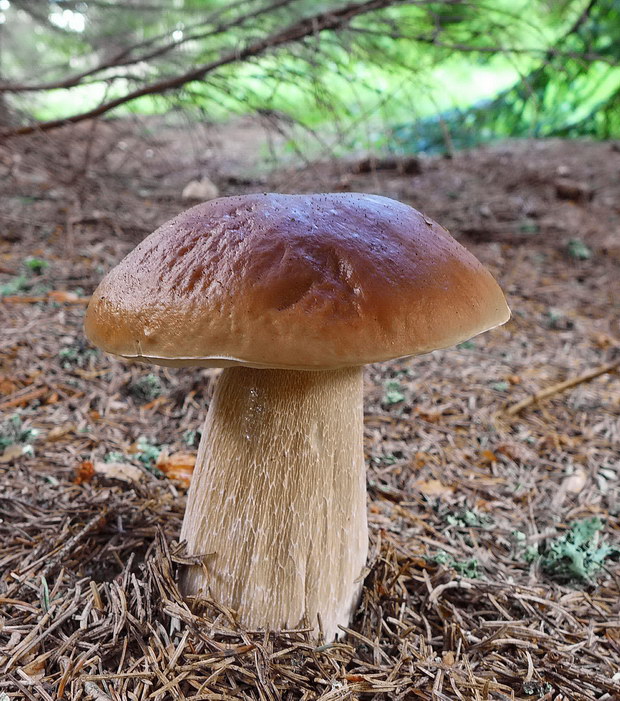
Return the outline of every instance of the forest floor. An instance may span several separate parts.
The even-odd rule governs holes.
[[[613,143],[545,141],[506,142],[446,157],[394,163],[332,162],[268,170],[260,147],[260,128],[241,121],[227,130],[184,133],[139,129],[133,123],[113,122],[13,141],[0,149],[0,699],[156,699],[436,699],[556,699],[590,701],[620,699],[620,189],[620,149]],[[208,174],[224,195],[255,191],[364,191],[402,199],[440,222],[489,267],[505,290],[514,316],[508,324],[449,350],[366,368],[365,431],[371,548],[361,604],[343,639],[317,646],[303,630],[273,634],[240,630],[232,613],[209,601],[190,607],[174,586],[181,552],[178,543],[187,483],[217,370],[167,369],[125,364],[90,347],[81,331],[85,304],[101,276],[155,227],[191,204],[179,195],[189,179]],[[573,377],[577,383],[515,411],[514,404]]]

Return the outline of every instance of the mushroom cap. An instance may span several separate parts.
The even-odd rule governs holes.
[[[488,271],[442,227],[409,206],[382,196],[354,193],[302,195],[257,194],[216,199],[191,208],[155,230],[106,275],[91,298],[85,321],[86,334],[95,345],[116,355],[168,366],[194,365],[212,367],[235,365],[300,369],[330,369],[416,355],[455,344],[507,321],[510,313],[501,289]]]

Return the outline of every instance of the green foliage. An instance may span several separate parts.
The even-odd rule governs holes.
[[[142,436],[137,440],[137,446],[138,450],[134,455],[147,470],[157,477],[161,478],[165,475],[156,467],[157,460],[162,452],[162,448],[152,443],[150,443],[146,437]]]
[[[577,260],[589,260],[592,256],[592,250],[580,239],[573,238],[568,241],[567,246],[567,251],[569,256]]]
[[[137,461],[150,472],[158,477],[163,477],[163,473],[156,467],[157,460],[162,452],[162,447],[150,442],[145,436],[140,436],[136,442],[135,448],[130,457],[119,451],[111,451],[105,455],[104,462],[109,463],[124,463],[132,461]]]
[[[149,469],[154,467],[161,453],[162,449],[155,444],[150,443],[146,437],[142,436],[137,440],[137,447],[138,449],[135,455],[142,464]]]
[[[371,462],[376,465],[384,466],[393,465],[397,463],[399,459],[402,459],[403,455],[401,451],[397,451],[393,452],[386,452],[379,456],[371,456]],[[376,488],[381,492],[385,485],[378,484],[380,483],[369,482],[369,486],[370,485]]]
[[[544,51],[533,52],[523,66],[520,78],[511,86],[492,97],[459,109],[448,110],[414,123],[404,123],[392,129],[396,148],[405,152],[422,150],[432,153],[442,153],[451,148],[468,148],[500,137],[578,137],[587,136],[604,139],[620,136],[620,0],[599,0],[589,4],[586,10],[577,14],[556,41],[549,44]],[[573,11],[578,6],[571,3]]]
[[[33,257],[28,257],[24,259],[23,264],[25,268],[35,274],[39,274],[49,267],[50,263],[47,261],[39,258]]]
[[[494,383],[490,386],[496,391],[501,392],[506,392],[510,388],[510,384],[506,381],[499,381]]]
[[[201,431],[192,430],[188,430],[184,432],[183,437],[184,442],[190,447],[198,447],[201,437]]]
[[[7,282],[0,286],[0,297],[18,295],[25,292],[29,292],[34,295],[47,292],[48,286],[40,284],[36,284],[32,278],[33,275],[39,275],[47,269],[50,264],[48,261],[34,257],[25,257],[21,264],[23,272],[15,276]]]
[[[479,513],[474,510],[465,508],[455,512],[446,514],[444,518],[448,524],[461,528],[477,527],[482,528],[488,528],[492,526],[493,522],[492,518],[488,515]]]
[[[537,223],[527,219],[525,219],[520,223],[519,227],[519,231],[523,233],[531,234],[535,234],[539,232],[540,228]]]
[[[67,369],[71,367],[72,365],[77,363],[79,356],[79,352],[77,348],[71,347],[65,347],[60,349],[58,353],[58,357],[61,362],[62,366]]]
[[[120,463],[124,462],[127,458],[122,452],[118,451],[111,451],[106,454],[104,458],[104,462],[109,463]]]
[[[403,393],[401,384],[396,380],[388,380],[384,386],[384,390],[383,403],[389,405],[400,403],[406,399],[405,394]]]
[[[128,390],[131,395],[138,401],[142,403],[147,403],[154,400],[162,394],[162,387],[161,382],[158,376],[150,372],[148,375],[142,376],[130,384]]]
[[[0,286],[0,297],[16,295],[28,290],[30,287],[30,283],[24,274],[14,277],[6,283]]]
[[[539,551],[537,545],[530,545],[532,546],[527,546],[525,550],[523,555],[523,559],[528,563],[532,563],[536,561],[539,556]]]
[[[532,696],[536,696],[540,698],[544,697],[553,691],[553,686],[549,683],[532,680],[523,683],[522,687],[523,691],[527,695]]]
[[[17,413],[0,424],[0,452],[12,445],[26,445],[33,440],[38,434],[37,429],[28,428],[24,428],[22,419]]]
[[[315,149],[329,154],[368,147],[399,152],[443,152],[507,136],[620,136],[620,0],[563,0],[557,4],[539,0],[491,0],[483,5],[451,0],[439,0],[427,3],[399,2],[352,18],[337,30],[324,30],[261,52],[249,60],[233,61],[164,95],[146,94],[116,112],[189,113],[197,120],[219,120],[236,113],[259,113],[287,125],[290,151]],[[175,0],[163,13],[159,4],[121,2],[27,3],[14,1],[2,13],[3,79],[15,83],[60,82],[83,75],[66,89],[7,94],[14,111],[39,118],[68,116],[160,80],[178,76],[192,67],[216,62],[223,56],[240,55],[244,48],[324,11],[334,12],[352,3],[348,0],[293,0],[276,4],[269,0]]]
[[[98,355],[98,350],[88,346],[82,341],[77,341],[75,344],[61,348],[58,353],[58,358],[62,367],[67,370],[71,370],[75,368],[83,368],[88,367],[92,359]]]
[[[439,565],[454,569],[461,576],[472,579],[479,577],[479,562],[474,558],[463,561],[458,560],[448,553],[444,551],[440,551],[430,560],[432,564]]]
[[[607,558],[617,558],[620,554],[620,549],[604,542],[601,537],[601,532],[604,527],[604,523],[598,516],[573,523],[568,531],[562,535],[543,544],[539,551],[532,549],[526,553],[526,561],[532,561],[539,560],[542,570],[555,580],[562,582],[576,581],[581,582],[590,582],[604,565]]]
[[[560,311],[552,308],[547,311],[547,316],[548,324],[549,328],[553,328],[553,329],[561,327],[561,323],[565,315]]]

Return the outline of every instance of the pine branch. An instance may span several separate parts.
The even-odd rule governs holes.
[[[207,75],[224,66],[261,56],[270,50],[317,35],[327,31],[340,29],[357,17],[392,6],[404,3],[400,0],[367,0],[366,2],[349,4],[336,10],[322,12],[291,24],[283,30],[251,43],[244,48],[226,53],[214,60],[181,74],[145,85],[120,97],[107,101],[92,109],[66,117],[0,131],[0,140],[17,136],[46,131],[98,117],[120,106],[147,95],[162,94],[181,87],[191,82],[204,79]],[[406,4],[420,4],[417,2],[410,2]]]

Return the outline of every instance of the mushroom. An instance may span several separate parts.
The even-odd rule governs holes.
[[[104,278],[92,297],[85,319],[86,334],[95,345],[118,356],[166,366],[223,367],[209,407],[180,535],[200,564],[185,567],[180,586],[186,596],[204,594],[238,612],[239,622],[249,628],[282,629],[306,625],[332,640],[349,623],[359,598],[367,552],[366,487],[363,448],[362,368],[365,364],[424,353],[453,345],[507,321],[510,313],[501,290],[489,272],[439,225],[405,204],[368,193],[302,195],[260,194],[221,198],[190,208],[152,233]]]

